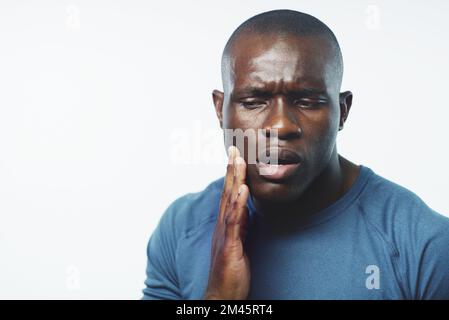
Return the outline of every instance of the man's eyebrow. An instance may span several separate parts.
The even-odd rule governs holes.
[[[264,96],[271,95],[271,92],[267,89],[263,87],[246,87],[233,92],[232,96]]]
[[[307,88],[300,88],[291,90],[288,92],[295,93],[313,95],[319,95],[327,93],[325,89],[321,89],[309,87],[305,87]]]
[[[244,96],[268,96],[273,94],[271,91],[263,87],[246,87],[235,91],[232,95],[233,97]],[[324,89],[309,87],[298,87],[296,88],[288,89],[286,93],[287,94],[313,95],[321,95],[326,93],[326,90]]]

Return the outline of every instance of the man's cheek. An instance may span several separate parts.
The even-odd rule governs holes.
[[[259,180],[260,180],[258,169],[256,165],[254,164],[250,164],[248,165],[247,166],[247,177],[250,182],[251,183],[256,182]]]

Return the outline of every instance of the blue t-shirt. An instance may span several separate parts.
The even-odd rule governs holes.
[[[369,167],[361,166],[359,175],[349,190],[335,203],[315,214],[311,222],[292,232],[281,234],[273,231],[256,212],[250,196],[248,202],[250,222],[245,245],[251,268],[251,283],[249,299],[449,299],[449,219],[433,211],[414,193],[376,174]],[[188,194],[174,201],[163,215],[149,242],[147,251],[148,259],[143,299],[203,299],[209,276],[212,233],[215,227],[224,178],[211,183],[203,192]]]

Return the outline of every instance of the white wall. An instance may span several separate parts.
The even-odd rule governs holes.
[[[211,99],[211,89],[221,88],[219,63],[222,48],[231,32],[248,17],[269,9],[288,8],[307,12],[320,18],[334,30],[341,44],[346,64],[343,90],[353,90],[354,102],[347,125],[339,137],[339,152],[355,162],[369,166],[378,173],[413,190],[434,209],[449,214],[449,184],[447,143],[449,46],[446,33],[449,29],[448,2],[442,1],[209,1],[5,1],[0,2],[0,298],[140,298],[144,277],[146,243],[161,214],[171,201],[184,193],[198,191],[225,172],[218,156],[209,160],[203,153],[222,152],[221,137]]]

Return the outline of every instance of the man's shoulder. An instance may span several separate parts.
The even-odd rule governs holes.
[[[222,177],[210,183],[203,191],[188,193],[178,198],[171,203],[165,211],[160,220],[159,225],[163,228],[170,228],[179,235],[193,231],[206,223],[214,223],[217,218],[224,177]]]
[[[376,174],[372,174],[369,183],[359,199],[359,209],[374,233],[380,235],[378,239],[387,243],[391,253],[394,257],[392,261],[396,267],[396,271],[401,280],[402,287],[411,299],[449,299],[449,275],[448,271],[449,263],[449,218],[437,212],[428,206],[418,195],[406,188]]]
[[[360,209],[369,223],[387,239],[393,242],[394,246],[399,247],[409,244],[416,243],[424,243],[437,236],[441,236],[449,230],[449,218],[437,212],[431,208],[416,194],[407,188],[377,174],[373,171],[365,190],[361,195],[358,202]]]
[[[372,173],[366,188],[362,194],[359,200],[362,206],[366,204],[369,207],[374,207],[375,211],[394,215],[398,218],[420,218],[439,218],[446,222],[449,222],[449,218],[437,213],[426,204],[424,200],[420,198],[417,194],[405,187],[399,184],[381,176],[369,169]]]

